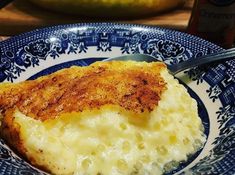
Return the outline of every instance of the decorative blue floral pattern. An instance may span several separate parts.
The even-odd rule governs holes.
[[[111,47],[112,48],[115,41],[119,40],[118,44],[122,45],[121,49],[122,53],[145,53],[150,54],[162,61],[167,61],[168,60],[170,64],[174,64],[188,59],[192,54],[188,49],[185,53],[185,48],[180,46],[181,44],[167,40],[163,41],[150,38],[145,34],[141,34],[140,32],[125,31],[117,30],[114,35],[109,34],[105,32],[98,33],[94,30],[81,32],[80,31],[70,32],[65,31],[58,37],[53,37],[49,39],[44,40],[40,39],[30,42],[15,53],[7,51],[1,57],[1,67],[0,80],[6,80],[13,82],[16,78],[20,76],[20,73],[30,66],[39,66],[40,60],[46,59],[48,55],[54,59],[58,57],[63,54],[66,54],[87,52],[88,48],[87,46],[88,42],[92,45],[97,45],[97,51],[105,52],[112,51]]]
[[[215,85],[217,86],[211,87],[205,92],[207,92],[209,97],[210,97],[210,100],[211,98],[214,103],[215,101],[215,100],[219,98],[219,94],[223,93],[222,92],[222,90],[219,86]]]
[[[210,174],[217,175],[222,174],[221,171],[224,174],[234,174],[234,167],[235,159],[234,155],[235,151],[235,126],[234,122],[235,114],[235,105],[232,106],[228,105],[229,106],[222,107],[221,106],[220,111],[217,111],[218,117],[218,121],[220,124],[219,128],[220,128],[219,138],[218,136],[213,143],[215,147],[211,150],[209,155],[205,157],[198,163],[192,169],[193,174],[197,175],[198,174]]]
[[[161,53],[164,58],[174,58],[183,53],[185,49],[185,48],[180,45],[182,44],[177,43],[167,40],[165,41],[159,41],[158,44],[158,49],[160,53]]]
[[[50,50],[50,48],[51,44],[46,40],[41,39],[39,40],[38,40],[34,42],[29,43],[27,46],[25,46],[24,50],[28,53],[35,57],[39,57],[40,58],[45,59],[45,58]]]
[[[67,62],[68,65],[74,64],[69,58],[67,61],[68,56],[77,57],[91,53],[91,50],[96,51],[98,55],[106,54],[110,53],[110,55],[125,54],[140,53],[152,55],[158,60],[163,61],[167,64],[175,64],[190,59],[194,59],[198,56],[208,54],[222,50],[221,48],[213,44],[198,38],[178,32],[160,28],[136,25],[120,24],[111,24],[102,23],[98,24],[77,24],[47,28],[30,32],[10,39],[0,43],[0,82],[7,81],[13,82],[16,81],[31,68],[42,66],[43,62],[49,60]],[[232,60],[205,68],[193,68],[184,72],[198,87],[206,83],[210,86],[203,92],[213,104],[219,102],[222,104],[216,112],[216,121],[219,125],[218,134],[213,141],[212,148],[208,153],[189,170],[193,174],[235,174],[235,77],[235,60]],[[23,160],[10,151],[3,140],[0,140],[0,174],[8,175],[15,174],[42,174],[44,173],[32,167]],[[98,58],[94,54],[92,59],[81,59],[77,65],[84,66],[88,65],[96,60],[102,60]],[[61,69],[59,63],[55,69]],[[209,132],[209,124],[206,126]],[[34,76],[38,75],[36,71]]]

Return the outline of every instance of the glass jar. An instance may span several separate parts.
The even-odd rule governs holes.
[[[234,41],[235,35],[235,0],[195,0],[194,6],[191,17],[188,27],[187,32],[191,34],[196,35],[203,38],[215,43],[225,48],[229,48],[232,47]]]

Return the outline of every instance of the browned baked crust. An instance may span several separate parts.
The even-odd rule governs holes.
[[[38,80],[27,81],[10,86],[4,90],[0,90],[0,109],[3,113],[8,110],[16,108],[24,114],[42,121],[58,117],[61,113],[78,112],[95,108],[98,108],[104,105],[117,105],[122,107],[127,110],[137,113],[141,113],[147,111],[152,111],[160,99],[161,94],[166,88],[164,81],[159,72],[167,67],[162,63],[142,63],[142,66],[119,61],[114,61],[112,62],[98,62],[86,67],[73,67],[59,71],[50,75],[37,79]]]

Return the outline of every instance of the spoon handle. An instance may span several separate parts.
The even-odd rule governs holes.
[[[186,61],[182,62],[178,64],[173,65],[169,65],[168,67],[172,74],[177,74],[179,72],[189,68],[198,66],[214,62],[218,61],[223,60],[234,58],[235,58],[235,48],[231,48],[220,52],[211,54],[198,57],[194,59],[190,59]]]

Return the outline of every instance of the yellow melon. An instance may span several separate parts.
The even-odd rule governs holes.
[[[139,17],[153,14],[169,10],[183,5],[186,0],[29,0],[34,3],[44,8],[49,9],[60,12],[72,14],[76,14],[89,17],[126,17]]]

